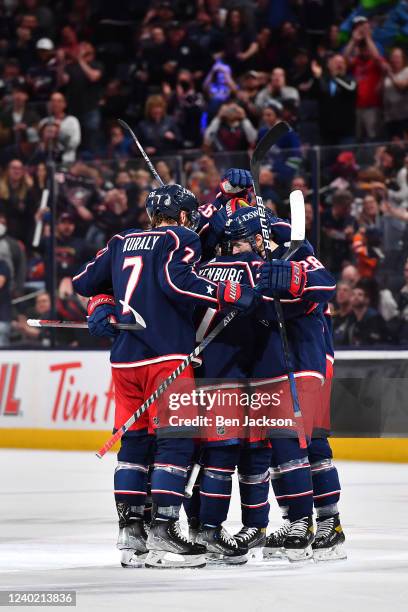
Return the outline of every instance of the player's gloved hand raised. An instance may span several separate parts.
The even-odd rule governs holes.
[[[289,291],[295,297],[300,297],[304,290],[307,278],[305,270],[300,262],[277,260],[277,259],[266,263],[261,266],[257,286],[261,292],[276,292]]]
[[[242,285],[233,281],[228,281],[224,282],[219,282],[218,285],[217,297],[220,310],[233,310],[235,309],[248,314],[257,306],[259,298],[252,288],[246,285]]]
[[[112,322],[116,322],[116,312],[115,301],[112,296],[104,294],[99,294],[89,299],[87,307],[88,317],[88,328],[91,335],[102,337],[116,337],[119,331],[111,325]]]
[[[252,185],[252,178],[251,173],[247,170],[236,168],[229,168],[224,175],[221,180],[220,186],[222,194],[227,198],[229,198],[246,195],[248,190]]]

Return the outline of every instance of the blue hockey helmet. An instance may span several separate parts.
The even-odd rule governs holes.
[[[149,193],[146,202],[146,210],[151,221],[153,216],[160,213],[172,219],[179,221],[179,216],[181,211],[185,211],[188,215],[191,229],[195,230],[198,226],[200,216],[197,210],[199,204],[195,195],[189,190],[178,184],[163,185]]]
[[[225,240],[230,242],[242,240],[250,240],[257,234],[262,234],[257,208],[253,206],[237,209],[227,221],[224,232]],[[273,215],[272,212],[266,209],[266,216],[271,237],[276,243],[280,245],[290,241],[291,227],[289,222]]]

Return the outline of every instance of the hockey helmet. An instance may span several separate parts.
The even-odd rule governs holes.
[[[257,207],[249,207],[241,208],[234,212],[227,221],[224,234],[226,241],[251,240],[257,234],[262,234]],[[290,241],[291,227],[289,222],[275,216],[266,208],[266,216],[271,237],[276,243],[280,245]]]
[[[149,193],[146,202],[146,208],[150,221],[154,215],[160,213],[178,222],[180,213],[183,209],[188,215],[191,229],[195,230],[198,226],[200,216],[197,210],[198,206],[198,200],[192,192],[178,184],[165,185],[158,188]]]

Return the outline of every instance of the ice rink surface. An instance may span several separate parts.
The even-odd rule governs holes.
[[[395,612],[408,611],[408,466],[400,464],[338,462],[343,489],[341,504],[342,520],[347,539],[348,561],[325,564],[311,564],[301,567],[283,564],[255,563],[238,568],[223,568],[195,570],[170,570],[122,569],[118,563],[119,554],[115,547],[117,527],[111,488],[115,455],[99,460],[90,452],[69,452],[0,450],[0,589],[73,589],[77,591],[77,610],[114,610],[118,612],[176,611],[239,612],[272,611],[281,612]],[[239,508],[235,489],[228,527],[233,533],[239,529]],[[271,524],[275,527],[280,519],[272,499]]]

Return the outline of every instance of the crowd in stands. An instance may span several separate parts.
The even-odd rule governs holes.
[[[371,0],[328,0],[322,3],[311,0],[130,0],[120,5],[104,0],[6,0],[0,3],[0,346],[49,346],[51,339],[50,331],[30,329],[26,317],[50,317],[51,258],[55,256],[58,317],[81,321],[85,315],[84,304],[73,292],[69,278],[81,264],[94,255],[114,233],[132,226],[149,227],[143,202],[154,183],[128,133],[116,121],[120,116],[132,126],[165,183],[183,181],[204,204],[216,196],[222,171],[231,166],[248,167],[249,154],[265,131],[283,118],[294,130],[282,138],[261,169],[260,180],[264,200],[278,215],[288,217],[288,192],[297,187],[305,193],[307,234],[340,284],[333,308],[336,346],[408,344],[408,63],[407,59],[408,13],[406,2]],[[48,194],[54,168],[56,202],[55,251],[52,247]],[[87,333],[60,332],[58,343],[87,347]],[[37,225],[43,226],[38,244],[32,245]],[[320,193],[315,194],[317,165],[320,172]]]

